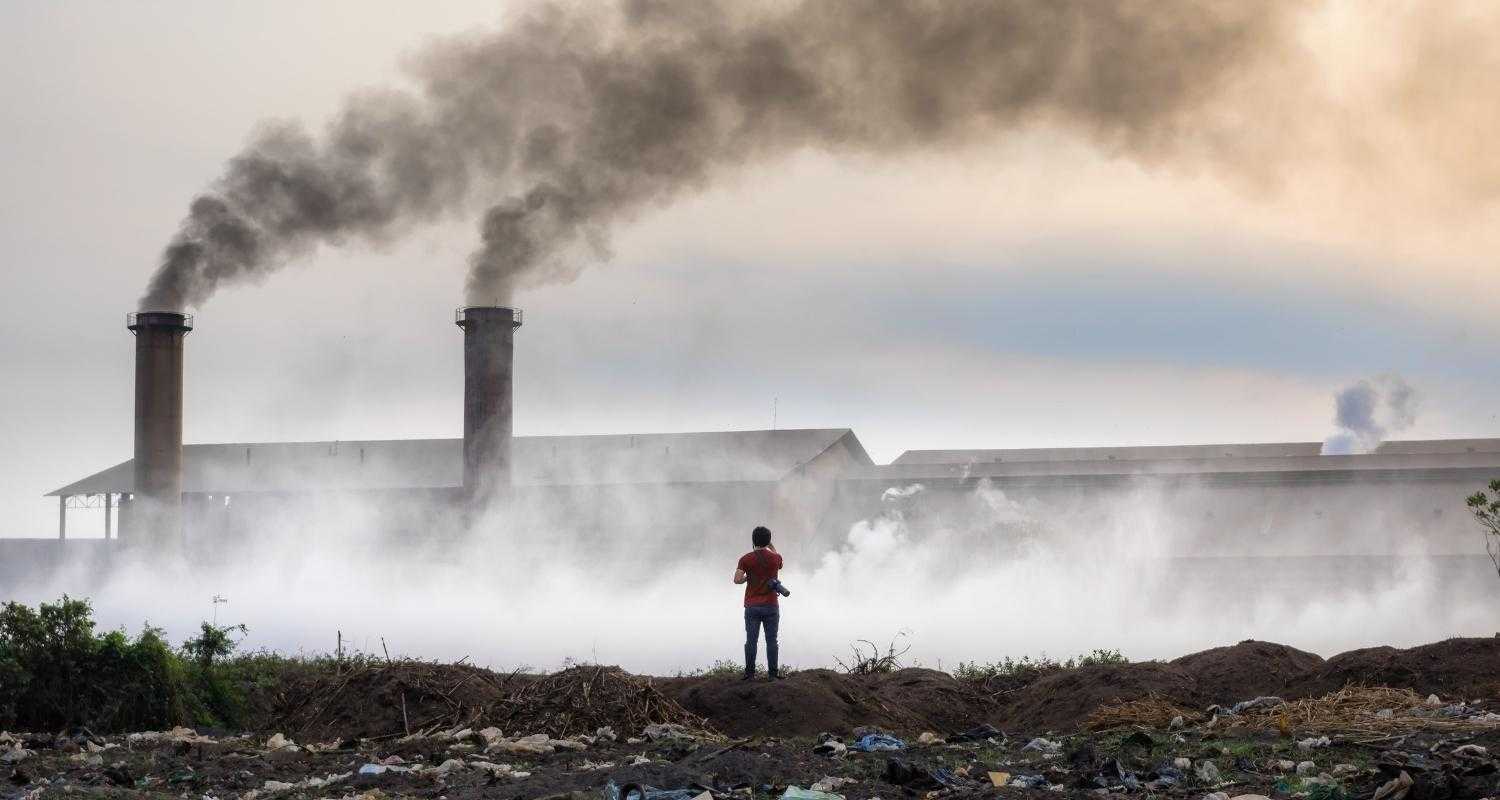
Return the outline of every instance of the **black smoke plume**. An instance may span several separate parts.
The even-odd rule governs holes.
[[[471,259],[466,292],[471,303],[506,303],[516,289],[573,278],[586,261],[608,257],[609,230],[654,207],[709,185],[723,172],[807,148],[842,154],[882,155],[981,144],[1032,124],[1068,129],[1113,154],[1150,163],[1174,158],[1227,83],[1287,47],[1287,3],[1280,0],[821,0],[763,5],[711,0],[634,0],[618,5],[542,5],[499,32],[435,43],[414,61],[415,92],[369,92],[352,97],[320,139],[287,124],[263,128],[189,210],[140,303],[145,310],[200,306],[222,285],[258,280],[319,245],[359,241],[377,245],[400,236],[413,225],[481,210],[481,243]]]

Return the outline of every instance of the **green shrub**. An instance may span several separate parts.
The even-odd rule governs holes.
[[[1026,654],[1015,660],[1008,656],[997,662],[961,662],[953,672],[955,677],[966,680],[1009,679],[1029,681],[1054,672],[1098,665],[1129,664],[1129,660],[1119,650],[1095,649],[1088,653],[1059,662],[1044,653],[1034,659]]]
[[[133,639],[120,630],[97,636],[89,602],[64,596],[58,603],[42,603],[35,609],[12,601],[0,606],[0,705],[0,725],[47,731],[79,725],[104,730],[166,725],[185,719],[191,700],[182,666],[157,629],[146,627]]]
[[[245,631],[244,626],[218,627],[204,622],[199,635],[186,641],[180,651],[172,649],[160,629],[145,626],[134,638],[119,630],[97,635],[90,602],[65,596],[56,603],[40,603],[35,609],[13,601],[0,606],[0,729],[57,730],[80,726],[99,731],[158,729],[180,724],[242,725],[246,714],[244,687],[256,671],[267,667],[264,661],[229,658],[237,645],[230,634]]]

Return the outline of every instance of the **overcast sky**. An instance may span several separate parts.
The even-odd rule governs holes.
[[[1500,348],[1497,344],[1494,189],[1439,200],[1376,177],[1364,183],[1287,174],[1269,186],[1114,159],[1058,132],[1039,128],[962,152],[879,161],[809,152],[757,166],[618,230],[610,262],[588,268],[576,282],[522,294],[527,323],[518,336],[516,430],[520,435],[737,429],[780,427],[853,427],[877,461],[914,449],[1320,440],[1332,432],[1333,393],[1355,379],[1395,371],[1422,393],[1421,415],[1406,437],[1500,436]],[[351,89],[402,83],[401,62],[432,36],[505,24],[494,2],[349,3],[11,2],[0,5],[0,386],[0,536],[53,535],[57,511],[43,493],[130,457],[133,343],[123,324],[187,205],[264,119],[291,118],[318,129]],[[199,310],[187,354],[186,442],[458,436],[461,431],[461,333],[451,324],[476,226],[463,220],[423,229],[382,252],[359,246],[322,250],[259,285],[224,291]],[[1315,31],[1333,64],[1380,63],[1381,31],[1340,15],[1336,2]],[[97,535],[98,518],[80,514],[75,535]],[[1493,117],[1464,117],[1470,139]],[[1475,164],[1476,182],[1500,175],[1491,164]]]

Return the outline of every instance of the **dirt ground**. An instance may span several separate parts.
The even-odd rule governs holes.
[[[912,669],[864,677],[811,669],[774,683],[717,677],[648,679],[601,667],[580,667],[551,676],[503,675],[468,666],[409,663],[299,676],[257,697],[264,706],[261,729],[249,733],[179,729],[168,733],[98,736],[86,730],[0,734],[0,798],[149,795],[250,800],[327,797],[565,798],[608,800],[609,788],[635,784],[689,792],[635,800],[686,800],[707,791],[716,798],[778,799],[788,786],[821,785],[850,800],[875,797],[1012,796],[1048,790],[1076,796],[1202,797],[1212,792],[1321,800],[1367,797],[1405,773],[1388,800],[1500,797],[1500,638],[1450,640],[1407,650],[1370,648],[1327,659],[1268,642],[1246,642],[1164,662],[1088,667],[1045,674],[1027,682],[960,680],[939,671]],[[894,752],[858,752],[850,746],[875,729],[902,737],[906,747]],[[1357,692],[1326,696],[1351,684],[1400,687],[1417,693]],[[1265,694],[1286,699],[1234,714],[1227,708]],[[1098,729],[1101,719],[1125,720]]]

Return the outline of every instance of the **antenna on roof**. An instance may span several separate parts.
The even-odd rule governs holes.
[[[779,398],[773,396],[771,428],[773,431],[777,429],[778,413],[778,404]]]

